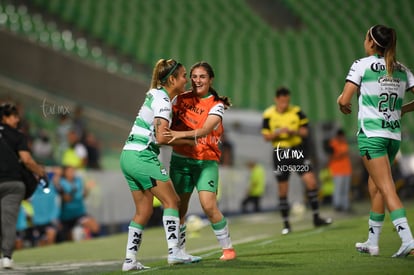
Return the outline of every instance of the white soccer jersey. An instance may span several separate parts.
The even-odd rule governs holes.
[[[159,117],[167,120],[170,126],[172,118],[172,105],[168,93],[163,89],[152,89],[147,92],[145,100],[140,110],[139,111],[133,126],[123,149],[126,150],[134,150],[141,151],[147,148],[151,143],[156,144],[154,125],[154,118]]]
[[[386,67],[384,58],[377,55],[373,55],[355,61],[352,65],[346,79],[360,87],[358,101],[359,105],[358,120],[359,131],[361,130],[365,133],[367,137],[382,137],[401,140],[401,109],[405,92],[409,89],[414,86],[414,77],[410,70],[400,64],[394,71],[392,77],[387,77]]]

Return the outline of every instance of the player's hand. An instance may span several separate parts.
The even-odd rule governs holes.
[[[169,139],[168,144],[174,141],[175,140],[180,138],[179,136],[179,132],[171,130],[172,129],[166,128],[165,127],[165,131],[163,133],[164,136],[170,138],[170,141]]]
[[[350,103],[346,105],[339,105],[339,108],[341,112],[345,114],[349,114],[352,113],[352,109],[351,108],[352,104]]]

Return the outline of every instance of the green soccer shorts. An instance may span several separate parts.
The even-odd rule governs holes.
[[[387,155],[390,162],[392,164],[400,147],[400,141],[392,139],[380,137],[372,137],[368,138],[364,132],[359,133],[357,138],[358,142],[359,151],[361,156],[366,156],[368,159],[381,157]]]
[[[131,191],[141,190],[142,191],[147,190],[155,186],[157,180],[159,181],[166,182],[170,180],[167,170],[159,160],[158,155],[154,152],[148,149],[142,151],[128,150],[123,150],[121,154],[120,161],[121,169],[128,183],[129,187]]]
[[[171,158],[170,169],[170,175],[175,188],[177,194],[192,193],[195,187],[199,193],[199,191],[207,191],[217,193],[218,186],[219,182],[218,165],[218,161],[208,160],[198,160],[177,156],[173,154]]]

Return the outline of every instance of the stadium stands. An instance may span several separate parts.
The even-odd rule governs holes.
[[[413,22],[410,11],[414,10],[414,2],[409,0],[375,0],[357,1],[325,0],[311,1],[279,0],[302,21],[301,28],[291,28],[285,31],[274,29],[255,13],[245,0],[212,0],[208,1],[182,0],[178,3],[173,0],[154,1],[122,0],[115,1],[107,0],[35,0],[31,1],[39,8],[86,35],[76,39],[69,30],[61,31],[55,26],[60,22],[44,22],[40,14],[30,14],[24,5],[14,5],[6,0],[1,0],[0,24],[19,34],[26,35],[41,43],[45,43],[57,49],[69,51],[107,67],[115,73],[121,70],[132,73],[130,64],[120,65],[115,57],[107,58],[98,47],[90,48],[88,38],[97,39],[114,48],[119,53],[150,66],[158,59],[164,57],[176,58],[187,66],[202,59],[211,63],[216,71],[216,88],[222,93],[231,97],[235,108],[261,110],[270,104],[275,86],[285,85],[293,89],[293,101],[303,107],[313,121],[335,120],[356,129],[356,119],[345,118],[336,110],[335,99],[343,85],[344,78],[353,60],[364,55],[362,44],[364,33],[369,26],[379,22],[393,26],[398,30],[398,58],[408,65],[414,64],[414,57],[410,52],[414,39],[409,30]],[[409,132],[413,134],[413,119],[406,117]]]

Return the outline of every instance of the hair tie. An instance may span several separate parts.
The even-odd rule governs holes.
[[[175,64],[167,75],[161,79],[162,82],[166,81],[169,76],[173,73],[178,66],[179,64],[177,61],[176,64]]]
[[[376,44],[382,48],[386,48],[386,47],[382,45],[377,41],[373,35],[372,31],[375,26],[372,26],[369,30],[370,35],[374,42]]]

